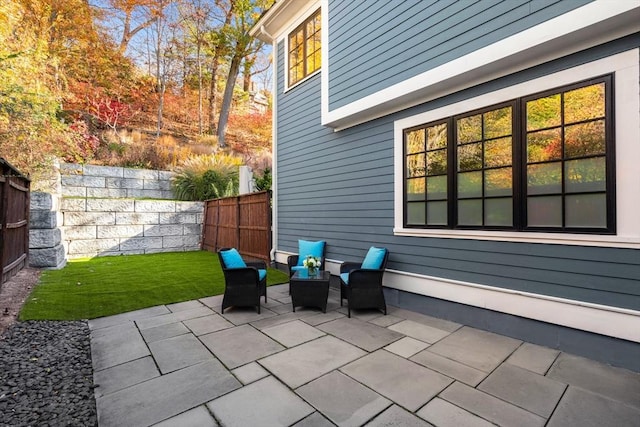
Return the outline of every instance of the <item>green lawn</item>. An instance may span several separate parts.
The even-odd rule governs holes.
[[[191,300],[204,297],[222,294],[224,290],[224,279],[217,255],[206,251],[106,257],[70,261],[63,269],[44,271],[38,284],[25,304],[20,314],[20,320],[74,320],[95,318],[158,305]],[[288,282],[288,274],[269,267],[266,284],[270,285]]]

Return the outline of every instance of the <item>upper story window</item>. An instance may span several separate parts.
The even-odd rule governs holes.
[[[320,8],[315,13],[306,20],[288,35],[288,85],[292,86],[321,68],[321,21]]]
[[[404,227],[425,228],[477,229],[615,234],[615,201],[612,93],[612,76],[600,78],[517,99],[480,110],[451,117],[404,131],[405,182],[404,201]]]

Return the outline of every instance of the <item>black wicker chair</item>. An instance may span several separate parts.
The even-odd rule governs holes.
[[[218,251],[218,255],[225,279],[225,290],[222,303],[222,312],[227,308],[233,306],[256,306],[258,315],[260,312],[260,297],[264,296],[266,304],[267,300],[266,283],[266,275],[261,281],[259,277],[259,269],[266,270],[266,265],[263,261],[253,262],[245,262],[246,267],[234,268],[227,268],[221,252],[230,250],[232,248],[223,248]]]
[[[340,288],[340,303],[343,304],[343,299],[347,298],[348,308],[348,317],[351,317],[351,309],[376,308],[382,310],[385,315],[387,314],[386,303],[383,292],[382,281],[388,258],[390,252],[385,248],[376,248],[384,250],[384,256],[381,261],[379,269],[361,269],[363,263],[346,262],[341,265],[340,272],[341,281]]]
[[[288,256],[287,261],[287,265],[290,277],[292,277],[296,270],[294,267],[299,267],[300,257],[306,257],[310,253],[302,253],[294,255]],[[325,259],[326,243],[323,241],[314,242],[310,242],[299,240],[299,251],[307,252],[309,251],[305,251],[304,246],[305,244],[309,244],[313,245],[322,243],[322,253],[320,257],[321,260],[320,271],[324,270]]]

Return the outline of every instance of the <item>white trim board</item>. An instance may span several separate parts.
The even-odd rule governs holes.
[[[339,131],[419,104],[553,60],[640,31],[640,0],[596,0],[590,3],[468,54],[333,110],[329,110],[329,79],[326,75],[322,85],[322,124]]]
[[[396,121],[394,125],[394,235],[404,236],[488,240],[609,247],[640,249],[640,222],[637,214],[640,210],[640,170],[637,166],[637,161],[640,157],[640,83],[640,48],[631,50],[528,81]],[[616,211],[617,235],[593,235],[554,233],[515,232],[403,228],[403,172],[404,168],[403,147],[403,129],[427,123],[513,99],[603,75],[614,73],[616,169]]]
[[[387,269],[384,276],[384,286],[402,291],[490,310],[595,333],[640,343],[640,312],[631,310],[513,290],[467,282],[451,280]],[[325,259],[325,268],[333,275],[338,275],[341,261]],[[287,256],[294,253],[279,251],[276,254],[276,261],[285,265]]]

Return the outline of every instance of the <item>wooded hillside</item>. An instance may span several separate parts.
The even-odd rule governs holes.
[[[273,0],[9,0],[0,3],[0,156],[37,179],[38,173],[47,169],[55,156],[74,162],[172,169],[199,155],[238,157],[259,172],[270,166],[271,134],[270,76],[270,58],[263,45],[249,36],[249,29]]]

